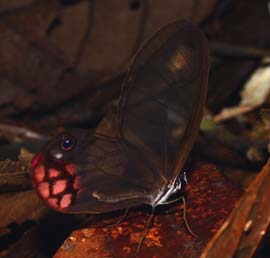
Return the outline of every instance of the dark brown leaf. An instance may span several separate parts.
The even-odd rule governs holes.
[[[0,228],[8,227],[7,226],[12,223],[16,223],[19,224],[27,220],[35,220],[45,208],[39,199],[33,191],[28,191],[24,192],[8,194],[0,194],[0,217],[1,219],[0,224]]]
[[[236,206],[230,216],[223,225],[207,246],[202,255],[201,258],[231,257],[244,258],[248,258],[252,257],[256,250],[269,225],[270,219],[270,163],[269,160],[260,173],[241,198]]]

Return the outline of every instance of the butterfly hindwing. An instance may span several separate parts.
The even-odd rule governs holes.
[[[87,157],[84,162],[80,162],[77,170],[79,189],[75,200],[68,210],[72,211],[81,210],[99,212],[104,212],[137,206],[150,201],[153,191],[156,187],[154,182],[159,182],[158,177],[159,173],[153,165],[149,163],[145,157],[142,157],[136,148],[126,143],[119,139],[113,139],[102,136],[95,135],[94,139],[87,148]]]

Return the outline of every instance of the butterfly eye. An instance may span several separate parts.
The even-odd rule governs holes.
[[[67,151],[68,151],[72,150],[75,144],[74,138],[73,140],[71,137],[69,137],[66,136],[62,138],[60,145],[62,150]]]

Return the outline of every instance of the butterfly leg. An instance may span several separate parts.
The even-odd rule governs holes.
[[[138,255],[142,245],[146,237],[149,232],[150,227],[154,217],[155,207],[152,207],[152,210],[150,216],[147,221],[144,227],[141,238],[135,252],[133,257],[136,258]]]
[[[193,237],[198,238],[200,237],[194,233],[189,225],[186,215],[186,201],[184,196],[181,196],[181,197],[183,204],[183,217],[185,225],[188,231]]]
[[[119,218],[119,220],[114,223],[107,225],[109,227],[114,227],[120,224],[126,217],[128,213],[129,209],[128,207],[126,210],[125,208],[125,211],[123,215]]]
[[[134,254],[133,258],[136,258],[138,255],[142,245],[149,231],[151,224],[153,220],[155,209],[155,207],[153,207],[149,218],[148,219],[144,227],[141,238],[140,239],[139,243]],[[118,222],[112,224],[108,226],[111,227],[118,225],[126,216],[129,210],[128,207],[125,211],[125,212]],[[112,251],[115,258],[115,252],[112,247]],[[111,241],[111,236],[109,235],[110,243]]]

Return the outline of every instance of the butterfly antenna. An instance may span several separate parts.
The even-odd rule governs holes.
[[[190,227],[186,216],[186,202],[184,196],[181,196],[181,197],[183,204],[183,217],[185,225],[188,231],[193,237],[198,238],[200,237],[194,233]]]
[[[152,207],[152,209],[151,214],[146,223],[143,230],[141,238],[135,252],[134,257],[135,258],[138,256],[139,252],[144,241],[149,231],[151,223],[152,223],[154,215],[155,209],[155,207]]]
[[[129,209],[128,207],[126,210],[125,208],[125,211],[123,215],[119,218],[119,220],[112,224],[106,225],[109,227],[114,227],[120,224],[126,217],[128,213]]]

